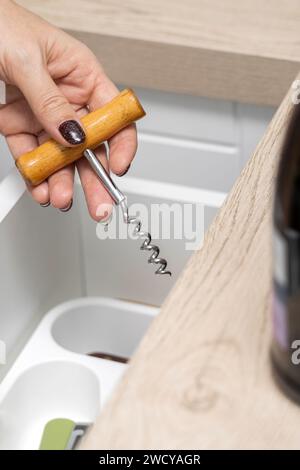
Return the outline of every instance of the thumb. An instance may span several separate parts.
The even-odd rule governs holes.
[[[61,92],[49,74],[48,70],[44,66],[40,66],[33,71],[21,71],[16,81],[16,84],[22,92],[38,120],[46,131],[57,141],[63,145],[75,145],[82,144],[86,138],[82,125],[78,119],[74,110],[65,97]]]

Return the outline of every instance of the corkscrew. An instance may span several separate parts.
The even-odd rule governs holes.
[[[159,258],[160,250],[157,245],[152,244],[152,239],[150,233],[141,230],[142,225],[140,219],[134,216],[130,216],[129,214],[126,196],[122,193],[111,178],[109,174],[102,165],[92,150],[86,148],[84,155],[114,201],[118,205],[119,205],[122,211],[123,219],[125,223],[134,225],[134,233],[140,238],[144,239],[140,249],[151,252],[147,262],[159,266],[155,272],[157,274],[166,274],[171,275],[171,272],[166,270],[167,262],[164,258]]]
[[[65,147],[50,139],[35,149],[20,156],[16,161],[16,165],[21,174],[28,184],[34,186],[40,184],[56,171],[76,161],[84,155],[111,196],[114,202],[119,205],[122,211],[124,222],[129,225],[133,225],[135,234],[144,241],[139,249],[150,252],[148,262],[157,266],[156,274],[172,274],[166,270],[167,266],[166,260],[159,257],[160,252],[159,247],[153,244],[150,233],[143,231],[141,221],[136,217],[129,214],[127,199],[115,184],[108,173],[97,158],[93,151],[96,147],[133,122],[143,117],[145,112],[138,99],[132,90],[126,88],[110,102],[101,108],[88,114],[81,119],[87,137],[83,144],[72,147]]]

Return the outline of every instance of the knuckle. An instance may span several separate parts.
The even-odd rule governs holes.
[[[41,97],[40,102],[40,110],[42,114],[46,115],[55,113],[55,114],[59,113],[64,109],[66,105],[66,101],[59,93],[55,94],[56,93],[53,93],[49,94],[45,94]]]

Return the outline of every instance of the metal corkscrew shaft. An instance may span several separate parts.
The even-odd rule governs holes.
[[[118,189],[108,173],[105,169],[92,150],[87,149],[84,151],[84,155],[89,162],[91,166],[107,190],[114,201],[117,205],[126,199],[123,193]]]
[[[170,271],[166,270],[167,262],[164,258],[159,257],[160,250],[158,246],[151,243],[152,239],[150,233],[141,230],[141,221],[136,217],[128,215],[128,208],[126,198],[124,194],[119,189],[115,184],[92,150],[86,148],[84,155],[99,178],[111,196],[114,202],[118,205],[120,205],[125,223],[134,225],[134,233],[139,237],[144,239],[140,249],[151,252],[148,262],[159,266],[155,272],[157,274],[166,274],[171,275]]]

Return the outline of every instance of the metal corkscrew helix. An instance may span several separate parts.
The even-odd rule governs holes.
[[[159,257],[160,250],[159,247],[151,243],[152,239],[150,233],[141,230],[142,225],[140,220],[137,217],[129,215],[126,197],[115,184],[92,150],[86,148],[84,155],[99,178],[116,204],[120,206],[123,214],[124,223],[134,225],[134,233],[139,237],[144,239],[140,249],[151,252],[148,262],[159,266],[155,272],[157,274],[166,274],[171,275],[170,271],[166,270],[167,262],[164,258]]]

